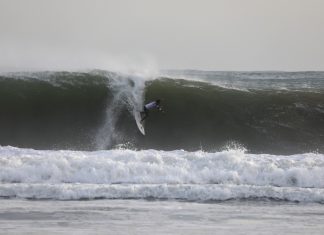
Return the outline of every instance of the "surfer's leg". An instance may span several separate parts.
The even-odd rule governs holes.
[[[142,122],[149,116],[145,113],[143,117],[140,122]]]
[[[141,119],[140,123],[141,123],[145,120],[146,116],[145,116]]]
[[[142,112],[144,116],[142,118],[140,122],[142,122],[149,116],[148,112],[149,113],[147,109],[145,107],[143,113],[142,111],[141,114],[142,116]]]

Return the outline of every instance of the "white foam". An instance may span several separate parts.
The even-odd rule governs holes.
[[[162,199],[178,199],[198,201],[218,200],[220,201],[234,199],[246,199],[267,198],[277,200],[284,200],[298,202],[313,202],[324,203],[324,189],[293,188],[289,187],[254,186],[248,185],[214,184],[196,185],[198,184],[178,184],[174,185],[170,184],[119,184],[115,185],[107,184],[99,185],[101,184],[24,184],[0,184],[0,197],[12,197],[34,199],[76,200],[83,199],[96,199],[100,198],[111,199],[143,199],[147,198]]]
[[[145,150],[141,151],[125,150],[114,150],[90,152],[72,151],[42,151],[9,147],[0,147],[0,196],[7,196],[41,198],[70,199],[103,197],[108,198],[141,198],[145,197],[162,198],[179,198],[191,200],[223,200],[235,198],[265,197],[296,201],[309,201],[324,202],[324,155],[311,153],[287,156],[280,156],[260,154],[247,154],[242,151],[235,150],[213,153],[199,152]]]
[[[133,74],[122,73],[118,73],[114,74],[108,73],[109,83],[108,85],[113,95],[113,97],[106,109],[106,115],[104,124],[99,128],[96,138],[95,138],[97,149],[106,149],[112,147],[113,141],[118,143],[122,142],[122,134],[118,132],[115,127],[117,121],[119,117],[121,109],[126,106],[130,114],[134,116],[134,112],[139,112],[143,110],[144,100],[145,85],[146,81],[154,79],[154,78],[150,73],[146,74],[134,72]],[[135,123],[135,116],[134,121]]]

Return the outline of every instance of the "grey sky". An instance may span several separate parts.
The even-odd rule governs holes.
[[[107,67],[119,64],[132,64],[136,66],[157,66],[163,69],[245,70],[324,70],[324,0],[114,0],[0,0],[0,69],[26,69],[30,67],[50,68]]]

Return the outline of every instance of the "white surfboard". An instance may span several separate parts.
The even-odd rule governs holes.
[[[136,123],[138,127],[138,128],[143,135],[145,135],[145,130],[143,124],[145,123],[141,122],[143,123],[139,122],[141,121],[141,117],[140,112],[139,112],[135,110],[133,111]]]

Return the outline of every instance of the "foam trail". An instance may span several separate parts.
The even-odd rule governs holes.
[[[8,147],[0,147],[0,197],[42,198],[65,199],[96,198],[145,198],[149,197],[194,200],[225,200],[239,198],[270,198],[284,200],[299,201],[324,202],[324,155],[311,153],[287,156],[258,154],[248,154],[243,151],[233,150],[213,153],[199,152],[145,150],[141,151],[123,150],[116,150],[89,152],[73,151],[41,151]]]

